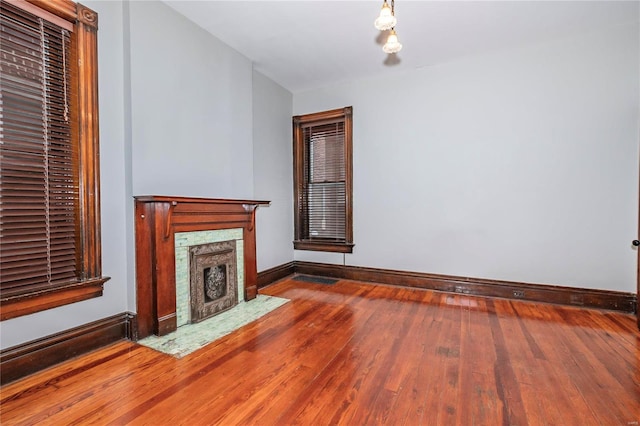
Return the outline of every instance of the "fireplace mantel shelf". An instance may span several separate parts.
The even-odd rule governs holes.
[[[257,291],[257,273],[255,239],[255,215],[257,206],[268,206],[271,202],[260,200],[243,200],[147,195],[135,197],[136,263],[138,337],[142,338],[151,334],[164,335],[176,329],[175,248],[175,233],[237,228],[243,228],[244,251],[245,301],[255,298]]]
[[[141,202],[158,202],[204,204],[217,204],[240,205],[244,204],[251,205],[269,205],[271,201],[257,200],[245,200],[231,199],[209,198],[173,196],[145,195],[143,196],[134,196],[135,200]]]

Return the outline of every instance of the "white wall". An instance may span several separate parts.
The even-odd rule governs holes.
[[[127,265],[131,260],[126,254],[127,231],[125,225],[127,213],[126,206],[127,201],[126,190],[128,184],[125,179],[124,125],[123,114],[123,45],[122,2],[84,1],[82,3],[98,12],[100,29],[98,33],[100,134],[102,253],[103,274],[112,278],[104,286],[104,295],[101,297],[0,322],[0,348],[6,348],[127,311],[128,295]]]
[[[253,197],[252,136],[252,65],[250,61],[164,4],[156,1],[150,2],[130,1],[132,148],[133,194],[138,195],[171,195],[228,198],[249,198]]]
[[[125,210],[126,216],[126,255],[128,260],[126,269],[127,279],[127,310],[130,312],[136,312],[137,307],[135,277],[135,226],[134,213],[135,207],[133,195],[133,174],[132,147],[133,143],[132,128],[131,71],[131,23],[130,2],[126,0],[123,4],[122,16],[123,26],[122,36],[123,46],[123,66],[124,142],[124,161],[125,165],[124,174],[125,178],[126,204]]]
[[[354,105],[354,253],[345,258],[346,264],[474,277],[635,292],[636,254],[629,243],[637,236],[638,216],[639,55],[639,28],[635,24],[549,43],[474,57],[385,78],[358,81],[294,95],[294,115]],[[342,255],[295,251],[295,259],[342,263]]]
[[[291,123],[292,111],[292,94],[288,91],[255,70],[253,76],[253,155],[254,195],[255,199],[272,201],[270,207],[260,207],[257,212],[256,221],[257,266],[260,271],[289,262],[293,259],[293,212],[292,127]]]

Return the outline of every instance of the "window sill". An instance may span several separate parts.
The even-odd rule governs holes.
[[[102,296],[104,284],[110,277],[102,277],[78,283],[73,283],[61,286],[51,289],[39,290],[26,293],[9,295],[5,291],[0,298],[0,321],[2,321],[21,316],[85,300],[96,297]]]
[[[293,241],[294,249],[299,250],[319,251],[330,252],[348,253],[352,253],[354,245],[353,243],[329,242],[322,241],[304,240],[297,240]]]

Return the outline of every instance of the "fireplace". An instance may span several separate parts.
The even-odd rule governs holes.
[[[137,338],[141,339],[153,333],[162,336],[174,331],[178,326],[202,319],[211,312],[229,309],[233,304],[255,298],[257,291],[257,279],[255,245],[255,210],[260,205],[269,205],[269,201],[214,199],[158,196],[137,196],[136,201],[136,226]],[[199,270],[193,273],[202,283],[203,318],[192,320],[190,316],[190,305],[191,247],[220,242],[229,242],[224,248],[205,249],[202,259],[196,260]],[[232,281],[235,286],[235,292],[228,287],[221,291],[220,284]],[[231,293],[236,293],[235,302],[225,298]],[[205,290],[206,280],[211,280],[208,296]],[[225,250],[234,244],[235,256]]]
[[[190,319],[192,323],[201,321],[233,307],[238,303],[236,268],[236,258],[235,241],[225,241],[193,246],[189,247],[190,259]]]

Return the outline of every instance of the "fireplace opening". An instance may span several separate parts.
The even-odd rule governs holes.
[[[238,302],[238,289],[236,269],[236,240],[202,244],[189,247],[190,259],[190,286],[191,312],[190,319],[192,323],[198,322],[234,307]]]
[[[227,293],[227,280],[226,265],[219,265],[217,266],[204,268],[205,298],[205,303],[213,301],[225,296]]]

